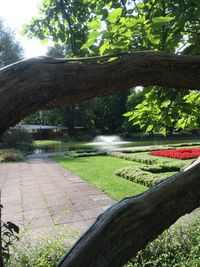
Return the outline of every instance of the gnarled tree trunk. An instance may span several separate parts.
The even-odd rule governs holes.
[[[200,57],[188,56],[180,56],[172,55],[160,52],[152,52],[137,52],[133,54],[124,55],[111,62],[103,63],[94,63],[94,60],[99,60],[102,58],[92,59],[54,59],[46,57],[29,59],[11,65],[1,69],[0,74],[0,135],[11,126],[13,126],[26,116],[39,110],[52,108],[70,102],[84,100],[95,97],[109,95],[121,90],[125,90],[138,85],[144,86],[151,85],[155,85],[178,88],[200,89],[200,76],[199,72],[200,66]]]

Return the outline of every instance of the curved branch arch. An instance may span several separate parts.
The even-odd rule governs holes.
[[[0,70],[0,134],[18,122],[24,117],[36,111],[43,109],[49,109],[73,101],[77,101],[107,95],[139,85],[145,86],[150,85],[200,90],[200,56],[179,56],[150,51],[148,52],[137,52],[133,54],[123,55],[116,60],[102,64],[93,62],[102,58],[84,59],[67,59],[35,58],[15,63]],[[200,164],[198,159],[196,163],[189,169],[168,179],[139,196],[135,198],[128,198],[120,202],[101,215],[92,226],[79,240],[57,266],[64,267],[110,267],[120,266],[128,259],[173,223],[181,216],[200,206]]]
[[[125,90],[139,85],[141,86],[156,85],[168,87],[192,89],[200,89],[200,57],[192,56],[182,56],[172,55],[160,52],[145,51],[147,52],[136,52],[136,53],[118,56],[116,60],[104,63],[98,63],[103,59],[114,56],[108,56],[92,58],[70,59],[56,59],[45,57],[34,58],[18,62],[8,66],[0,70],[0,134],[10,127],[15,125],[24,117],[39,110],[50,109],[62,105],[66,103],[89,99],[99,96],[109,95],[121,90]]]

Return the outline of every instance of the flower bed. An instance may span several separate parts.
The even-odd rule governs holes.
[[[171,158],[182,159],[182,160],[196,158],[200,156],[200,148],[185,148],[181,149],[165,150],[153,151],[148,153],[151,155],[165,157]]]

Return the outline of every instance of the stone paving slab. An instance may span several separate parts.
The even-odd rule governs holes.
[[[3,206],[3,220],[8,220],[14,222],[22,228],[27,228],[33,231],[44,231],[51,228],[65,225],[70,227],[79,233],[83,233],[89,227],[96,217],[116,202],[106,195],[99,189],[89,184],[73,173],[46,156],[36,155],[28,158],[25,162],[15,163],[5,163],[0,165],[0,178],[1,202]]]

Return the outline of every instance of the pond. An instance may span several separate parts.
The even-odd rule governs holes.
[[[191,145],[200,143],[200,139],[190,140],[186,140],[188,139],[182,140],[157,140],[129,141],[125,141],[121,139],[120,140],[118,136],[101,136],[99,137],[103,137],[103,139],[99,138],[100,139],[96,138],[91,142],[67,142],[55,141],[37,142],[37,144],[35,148],[34,153],[40,154],[43,153],[50,153],[65,152],[73,150],[89,150],[87,151],[96,150],[107,150],[117,148],[135,147],[140,146],[166,145],[175,144],[187,144],[185,145],[191,144]],[[108,139],[104,139],[104,137],[108,137]]]

